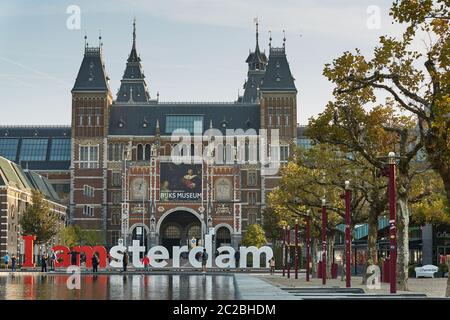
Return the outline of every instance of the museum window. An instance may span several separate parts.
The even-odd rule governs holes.
[[[151,154],[151,146],[150,144],[146,144],[145,146],[145,150],[144,155],[145,156],[144,160],[150,160]]]
[[[256,171],[247,171],[247,182],[248,186],[256,186],[257,184],[257,176]]]
[[[249,225],[256,224],[256,214],[254,213],[248,213],[248,223]]]
[[[199,115],[172,115],[170,116],[166,116],[166,124],[165,133],[172,134],[176,130],[180,129],[187,130],[190,134],[194,134],[194,132],[199,133],[203,133],[203,116]]]
[[[255,205],[257,201],[257,196],[256,192],[252,192],[254,191],[248,193],[248,204],[251,205]]]
[[[137,147],[137,159],[135,160],[144,160],[144,155],[143,146],[142,144],[138,144]]]
[[[16,139],[9,138],[5,139],[0,139],[0,156],[2,156],[12,161],[16,160],[19,139]]]
[[[121,223],[121,216],[120,212],[113,212],[111,215],[111,225],[120,225]]]
[[[280,162],[285,163],[289,162],[288,161],[289,155],[289,146],[280,146]]]
[[[111,202],[114,204],[120,204],[122,200],[122,196],[121,191],[115,191],[111,192]]]
[[[181,232],[179,227],[175,225],[170,225],[168,226],[167,226],[164,232],[164,234],[165,238],[172,239],[179,239],[181,236]]]
[[[94,197],[94,188],[88,185],[84,185],[83,190],[83,195],[87,197]]]
[[[112,186],[121,186],[122,183],[122,179],[121,172],[113,172],[112,175]]]
[[[60,138],[56,139],[52,139],[51,143],[50,154],[50,160],[53,161],[70,161],[71,159],[71,139],[65,138]]]
[[[94,208],[92,206],[88,205],[84,205],[83,208],[83,214],[88,216],[93,217],[94,215]]]
[[[46,159],[48,143],[48,139],[22,139],[22,143],[19,160],[22,161],[45,161]]]
[[[88,168],[90,169],[94,168],[98,168],[98,145],[96,146],[80,146],[79,149],[79,167],[82,169]]]
[[[119,238],[120,240],[120,231],[112,231],[111,234],[111,238],[110,236],[111,244],[113,245],[117,245],[118,243]]]

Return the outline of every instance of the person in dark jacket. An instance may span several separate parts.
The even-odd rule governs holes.
[[[240,256],[240,252],[241,251],[237,250],[234,255],[235,261],[235,267],[238,268],[239,268]]]
[[[48,256],[46,253],[42,255],[41,260],[41,272],[47,272],[47,266]]]
[[[98,271],[99,258],[98,257],[96,252],[92,257],[92,263],[93,273],[97,273]]]
[[[76,251],[72,250],[69,254],[71,255],[71,265],[78,265],[77,256],[79,253]]]
[[[16,271],[16,258],[15,254],[13,254],[11,260],[11,271],[14,272]]]
[[[123,268],[123,272],[127,272],[126,271],[128,263],[128,254],[126,250],[125,250],[123,254],[123,260],[122,258]]]

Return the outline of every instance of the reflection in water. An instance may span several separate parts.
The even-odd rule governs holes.
[[[31,299],[44,300],[67,300],[80,299],[87,300],[92,299],[103,300],[107,299],[118,300],[140,299],[163,300],[173,299],[206,300],[235,299],[235,289],[232,275],[81,275],[81,290],[68,290],[66,283],[70,275],[56,274],[24,274],[2,273],[0,277],[0,300],[27,300]]]

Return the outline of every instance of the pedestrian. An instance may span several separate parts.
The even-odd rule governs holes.
[[[99,257],[98,259],[97,253],[98,252],[94,253],[94,254],[91,259],[92,263],[93,273],[97,273],[98,271]]]
[[[16,257],[14,253],[11,258],[11,271],[14,272],[16,271]]]
[[[69,253],[71,256],[71,265],[78,265],[77,256],[79,253],[77,251],[73,250]]]
[[[240,256],[240,252],[241,251],[237,250],[234,255],[235,261],[235,267],[238,268],[239,268]]]
[[[146,255],[145,255],[142,262],[143,262],[144,267],[144,271],[149,271],[149,267],[150,261],[149,257]]]
[[[50,271],[55,271],[55,262],[57,261],[57,257],[56,254],[52,248],[50,256]]]
[[[126,249],[123,254],[122,262],[123,266],[123,272],[126,272],[128,261],[128,254]]]
[[[273,257],[269,260],[270,270],[270,274],[273,275],[274,275],[275,271],[275,258]]]
[[[44,253],[41,258],[41,272],[47,272],[47,265],[48,257],[46,253]]]
[[[205,273],[206,271],[206,266],[208,258],[208,253],[207,255],[206,249],[203,249],[203,252],[201,257],[202,267],[202,272]]]
[[[10,258],[8,253],[7,251],[4,257],[4,264],[6,269],[8,269],[9,265],[9,258]]]

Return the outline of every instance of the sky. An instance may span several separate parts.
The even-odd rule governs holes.
[[[393,0],[176,0],[56,1],[44,0],[40,1],[0,0],[0,125],[69,125],[71,120],[71,91],[83,57],[84,35],[87,34],[89,45],[98,46],[101,31],[105,64],[114,98],[118,90],[132,42],[132,20],[136,17],[137,35],[137,46],[152,99],[159,92],[161,101],[234,101],[242,90],[247,71],[246,58],[255,45],[255,17],[259,19],[260,37],[260,48],[268,53],[269,29],[272,33],[272,46],[282,46],[283,29],[286,35],[286,53],[298,89],[297,106],[297,122],[303,124],[322,111],[331,98],[332,86],[322,74],[324,66],[345,51],[357,48],[369,56],[381,35],[399,32],[399,26],[393,24],[388,12]]]

